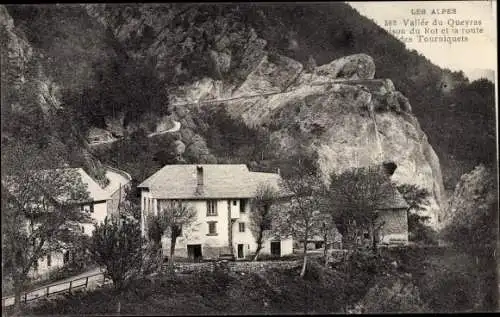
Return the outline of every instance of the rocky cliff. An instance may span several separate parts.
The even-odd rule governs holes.
[[[445,227],[453,222],[460,225],[466,226],[470,226],[471,217],[479,218],[482,214],[487,214],[492,206],[498,201],[498,192],[496,188],[496,174],[494,169],[485,167],[483,164],[475,167],[472,171],[463,175],[457,185],[453,194],[450,198],[449,202],[443,209],[441,227]]]
[[[85,138],[74,131],[72,127],[68,125],[61,100],[61,83],[47,74],[44,64],[47,60],[42,51],[33,46],[27,39],[23,31],[16,27],[12,18],[4,6],[0,6],[1,73],[2,85],[2,100],[1,104],[2,116],[2,144],[13,144],[24,138],[35,139],[48,151],[60,151],[67,159],[80,162],[92,175],[101,167],[100,162],[90,152]]]
[[[396,90],[390,79],[373,79],[375,69],[369,56],[362,54],[339,59],[308,72],[296,61],[279,56],[273,64],[266,56],[234,93],[217,91],[223,83],[206,78],[180,90],[182,94],[172,96],[174,101],[189,103],[193,106],[205,103],[223,103],[232,117],[241,117],[248,126],[265,126],[270,134],[271,143],[277,146],[280,158],[292,155],[300,148],[307,147],[317,154],[319,166],[325,179],[330,172],[341,172],[349,168],[380,164],[385,161],[394,161],[398,167],[393,177],[397,183],[415,184],[429,190],[433,197],[429,211],[432,226],[437,226],[439,209],[445,201],[443,184],[439,160],[413,113],[408,99]],[[370,66],[370,71],[364,72],[364,64]],[[353,71],[360,64],[361,72]],[[333,68],[331,72],[320,71]],[[287,66],[280,67],[285,61]]]

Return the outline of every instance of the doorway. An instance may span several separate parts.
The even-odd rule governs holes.
[[[271,250],[271,255],[276,256],[281,256],[281,245],[280,241],[274,241],[276,242],[271,242],[271,246],[270,244]]]
[[[237,257],[240,259],[244,258],[244,244],[238,244],[237,247]]]
[[[202,258],[202,248],[201,244],[194,244],[192,245],[187,245],[188,257],[190,260],[195,261],[200,261]]]

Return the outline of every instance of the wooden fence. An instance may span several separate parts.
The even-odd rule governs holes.
[[[74,290],[83,288],[85,289],[89,287],[89,282],[98,282],[98,284],[100,280],[101,285],[105,284],[110,281],[104,277],[104,273],[96,273],[96,274],[74,279],[72,280],[37,288],[23,293],[21,297],[21,301],[25,303],[34,300],[44,297],[48,297],[52,295],[59,294],[67,292],[70,293]],[[6,297],[2,297],[2,307],[14,305],[14,296],[8,296]],[[102,279],[97,277],[102,276]],[[66,286],[61,287],[61,285],[66,285]]]

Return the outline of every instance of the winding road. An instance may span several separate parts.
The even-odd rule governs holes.
[[[148,137],[151,137],[159,135],[166,133],[170,133],[179,131],[181,127],[181,123],[178,121],[174,121],[174,127],[170,128],[171,129],[161,131],[148,134]]]

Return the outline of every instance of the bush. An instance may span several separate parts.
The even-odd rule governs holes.
[[[393,313],[416,312],[425,312],[429,310],[423,303],[420,297],[419,289],[410,281],[397,277],[388,279],[386,277],[379,279],[379,280],[374,287],[371,288],[360,303],[362,312],[367,313]]]
[[[370,250],[359,249],[354,251],[348,256],[346,261],[335,267],[338,271],[343,273],[342,291],[346,305],[353,305],[363,298],[368,290],[374,283],[377,276],[385,275],[394,271],[394,267],[390,263],[390,258],[388,258],[379,254],[375,254]]]
[[[106,217],[104,223],[97,226],[92,237],[91,250],[93,257],[98,264],[105,267],[105,276],[112,280],[115,288],[120,289],[124,288],[132,279],[137,278],[140,273],[142,273],[143,265],[142,239],[140,226],[134,218],[123,215],[120,218],[110,218]]]

